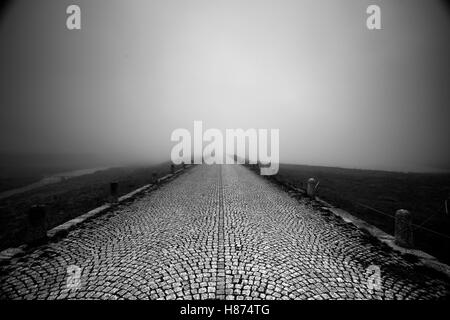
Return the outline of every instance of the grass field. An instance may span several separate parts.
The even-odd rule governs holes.
[[[71,154],[8,154],[0,153],[0,192],[23,187],[38,181],[54,174],[82,169],[100,167],[105,166],[105,160],[92,155],[78,154],[79,155]]]
[[[408,209],[413,215],[413,223],[430,230],[416,227],[414,231],[415,243],[418,248],[437,257],[443,262],[450,263],[450,216],[446,214],[444,202],[450,195],[450,174],[434,173],[404,173],[368,170],[361,170],[314,166],[281,164],[277,178],[284,182],[288,182],[302,188],[309,177],[314,177],[320,181],[318,192],[319,197],[338,207],[346,210],[390,234],[394,234],[394,214],[397,209]],[[387,214],[387,216],[382,214],[377,211]]]
[[[36,204],[46,204],[49,208],[47,219],[48,226],[51,228],[80,215],[107,202],[110,191],[109,186],[110,182],[119,181],[119,196],[123,195],[153,181],[153,173],[160,177],[171,171],[169,162],[146,167],[130,167],[114,168],[73,178],[57,183],[48,185],[0,200],[0,249],[22,244],[26,234],[26,219],[29,208]]]

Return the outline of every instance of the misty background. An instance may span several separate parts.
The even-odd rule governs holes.
[[[280,162],[359,168],[422,171],[450,169],[450,58],[450,17],[448,8],[442,1],[404,0],[393,1],[329,0],[157,0],[153,1],[95,0],[58,0],[20,1],[5,6],[0,17],[0,154],[71,154],[112,155],[123,161],[135,160],[157,162],[169,160],[172,146],[170,135],[175,128],[193,129],[193,120],[203,120],[204,129],[253,128],[280,128]],[[366,7],[374,3],[381,7],[382,30],[372,32],[366,28]],[[66,7],[74,3],[81,7],[81,30],[66,30]]]

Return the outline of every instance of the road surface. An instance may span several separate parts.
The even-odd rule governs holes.
[[[0,268],[0,299],[237,299],[435,299],[448,298],[449,287],[447,282],[382,246],[352,226],[317,208],[308,200],[297,200],[242,165],[203,165],[192,168],[174,180],[153,191],[145,193],[130,203],[119,205],[115,210],[87,222],[60,241],[39,247],[13,264]]]

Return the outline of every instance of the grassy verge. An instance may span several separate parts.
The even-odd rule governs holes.
[[[0,192],[22,187],[37,182],[42,179],[51,175],[60,173],[89,168],[93,168],[107,166],[106,162],[91,155],[61,154],[4,154],[0,153]]]
[[[445,213],[444,201],[450,194],[450,174],[401,173],[369,170],[359,170],[314,166],[292,165],[281,165],[277,179],[294,184],[299,187],[304,187],[308,178],[315,177],[321,182],[318,191],[319,197],[338,207],[346,210],[390,234],[394,234],[394,214],[397,209],[408,209],[413,215],[413,223],[430,230],[416,227],[414,236],[416,247],[435,256],[445,263],[450,263],[450,216]],[[387,216],[368,208],[372,208],[387,214]]]
[[[119,182],[119,196],[126,194],[144,185],[152,182],[154,172],[160,177],[170,172],[170,163],[162,163],[162,164],[145,167],[132,167],[114,168],[73,178],[57,183],[41,187],[0,201],[0,249],[22,244],[26,234],[27,212],[32,205],[39,204],[46,204],[49,208],[47,219],[48,227],[51,228],[80,215],[103,204],[108,200],[109,192],[109,183],[115,181]]]

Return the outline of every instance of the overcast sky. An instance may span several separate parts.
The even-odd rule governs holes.
[[[0,152],[120,152],[155,160],[169,160],[171,147],[170,134],[174,129],[182,127],[192,130],[194,120],[203,120],[205,128],[280,128],[280,162],[379,169],[426,170],[433,168],[450,168],[450,14],[440,1],[406,0],[389,1],[333,0],[153,0],[106,0],[84,1],[41,0],[13,2],[4,13],[0,22]],[[366,9],[370,3],[381,6],[382,31],[369,31],[366,27]],[[66,30],[66,6],[77,3],[81,8],[82,29],[77,31]]]

